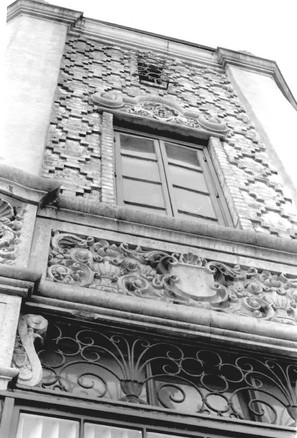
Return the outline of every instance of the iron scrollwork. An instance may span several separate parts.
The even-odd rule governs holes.
[[[111,292],[124,295],[157,300],[186,305],[246,316],[293,325],[297,325],[297,280],[288,278],[284,274],[259,271],[254,268],[247,270],[242,269],[238,266],[231,266],[215,261],[209,261],[196,254],[189,253],[185,254],[168,252],[137,247],[121,242],[114,242],[87,236],[83,236],[55,231],[52,238],[48,267],[48,279],[61,283],[65,283],[106,292]]]
[[[289,426],[294,426],[297,416],[296,380],[297,376],[297,365],[293,363],[281,363],[268,358],[214,351],[204,346],[178,344],[169,339],[150,338],[123,332],[110,332],[92,327],[80,327],[68,322],[50,325],[45,345],[38,351],[43,368],[43,378],[40,384],[45,389],[71,393],[77,396],[153,405],[185,412],[213,415],[228,418],[264,422]]]

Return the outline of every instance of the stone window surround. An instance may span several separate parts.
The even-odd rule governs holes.
[[[158,132],[166,130],[168,134],[178,132],[182,135],[190,135],[199,140],[206,137],[208,140],[208,144],[207,148],[221,188],[224,194],[228,210],[231,216],[231,222],[233,227],[246,230],[253,230],[249,220],[241,219],[237,212],[243,211],[246,207],[242,196],[240,190],[236,184],[236,178],[229,163],[220,138],[219,136],[210,134],[206,136],[204,132],[195,131],[179,126],[176,128],[162,122],[148,119],[145,122],[145,128],[153,129]],[[114,179],[114,129],[119,127],[123,124],[127,123],[132,127],[139,130],[140,126],[144,126],[143,119],[136,116],[129,116],[113,111],[102,111],[102,135],[101,139],[102,167],[102,202],[116,205],[116,199]]]

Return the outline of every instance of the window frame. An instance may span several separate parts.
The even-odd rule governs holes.
[[[122,127],[118,128],[114,128],[114,142],[115,146],[114,163],[115,188],[117,203],[122,206],[126,205],[123,194],[123,179],[120,134],[127,134],[136,137],[146,138],[153,141],[155,149],[161,184],[165,204],[164,211],[164,217],[168,217],[180,219],[192,220],[206,224],[214,225],[233,226],[231,215],[221,186],[208,150],[208,142],[196,139],[195,142],[189,142],[183,138],[179,139],[165,136]],[[165,142],[174,145],[196,151],[208,191],[208,193],[201,191],[202,194],[206,194],[209,198],[217,219],[208,218],[202,215],[191,215],[190,213],[186,219],[186,213],[182,216],[179,215],[174,199],[173,186],[171,179]],[[158,214],[158,207],[153,207],[150,212]],[[129,207],[134,207],[132,202]],[[136,179],[131,177],[132,181]],[[150,210],[148,205],[147,209]]]
[[[98,403],[80,401],[64,395],[51,395],[25,390],[15,392],[1,391],[0,396],[5,399],[0,425],[0,438],[16,438],[20,413],[34,414],[64,419],[78,420],[81,424],[88,422],[143,431],[142,438],[148,438],[147,432],[165,434],[164,438],[234,438],[240,436],[244,438],[264,437],[271,438],[293,438],[291,428],[252,422],[245,420],[239,424],[237,420],[218,418],[212,418],[207,415],[199,418],[186,414],[170,413],[166,415],[159,409],[144,409],[142,405]],[[79,438],[85,438],[80,430]]]

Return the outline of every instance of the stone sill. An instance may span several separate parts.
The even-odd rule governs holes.
[[[55,209],[57,216],[63,212],[69,212],[85,213],[85,217],[90,216],[98,216],[110,219],[117,222],[126,222],[149,226],[148,227],[179,232],[183,234],[192,234],[196,236],[201,236],[222,241],[246,245],[258,248],[276,251],[297,256],[297,241],[289,239],[285,239],[252,231],[247,231],[218,225],[201,223],[197,220],[183,219],[175,218],[142,211],[126,207],[74,198],[66,196],[60,196],[58,200],[58,208],[51,206],[50,210]],[[44,217],[48,214],[50,218],[53,218],[46,209],[39,209],[39,215]]]

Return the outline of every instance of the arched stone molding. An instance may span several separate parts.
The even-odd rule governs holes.
[[[185,109],[178,103],[164,97],[147,94],[134,97],[129,97],[118,91],[108,91],[100,90],[92,96],[92,100],[103,109],[119,113],[142,117],[155,120],[176,126],[190,128],[211,135],[224,136],[228,131],[227,125],[218,118],[214,118],[195,110],[189,110]]]

